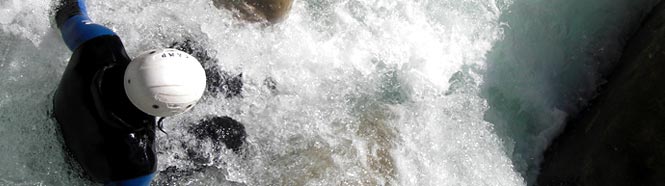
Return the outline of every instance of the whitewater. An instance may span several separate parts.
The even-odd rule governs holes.
[[[155,185],[519,185],[534,184],[543,151],[563,128],[567,118],[581,110],[617,63],[623,48],[648,12],[660,0],[591,0],[582,2],[571,0],[296,0],[287,19],[273,26],[248,23],[235,19],[229,10],[215,8],[210,0],[124,0],[108,1],[88,0],[88,9],[91,19],[112,29],[122,38],[129,55],[133,57],[146,50],[171,46],[175,42],[191,40],[217,60],[216,68],[230,74],[242,74],[243,88],[240,98],[207,94],[191,112],[164,120],[164,133],[157,133],[159,165]],[[91,185],[75,169],[68,165],[56,123],[51,117],[52,97],[71,54],[64,44],[52,18],[54,2],[43,0],[0,0],[0,159],[0,185]],[[188,132],[187,128],[210,116],[229,116],[245,124],[248,136],[242,153],[216,148],[221,145],[208,140],[198,140]],[[188,153],[202,154],[202,158],[194,160],[186,158]]]

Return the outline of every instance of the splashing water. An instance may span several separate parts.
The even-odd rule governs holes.
[[[218,60],[218,68],[234,74],[243,73],[243,96],[235,98],[207,95],[191,112],[165,120],[166,134],[158,134],[159,174],[155,183],[163,185],[525,185],[535,177],[542,152],[560,128],[568,114],[574,114],[591,95],[601,78],[618,58],[623,44],[639,21],[657,1],[610,2],[599,0],[582,4],[572,1],[447,0],[394,1],[382,0],[304,0],[295,2],[289,18],[274,27],[248,24],[233,18],[229,11],[216,9],[209,0],[178,1],[174,0],[87,1],[91,19],[112,28],[122,37],[130,57],[150,48],[169,46],[173,42],[191,39]],[[0,129],[0,168],[0,185],[90,185],[67,165],[55,122],[49,118],[52,94],[71,54],[66,48],[52,22],[53,2],[36,0],[5,0],[0,3]],[[220,144],[196,139],[186,129],[210,115],[229,116],[245,124],[248,136],[245,150],[240,153],[216,148]],[[267,80],[274,82],[275,91],[264,85]],[[187,158],[190,153],[200,154],[200,160]]]

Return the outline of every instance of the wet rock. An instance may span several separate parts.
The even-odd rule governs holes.
[[[214,167],[202,167],[195,169],[182,169],[176,166],[170,166],[163,170],[157,176],[158,178],[152,185],[167,186],[196,185],[212,185],[235,186],[245,186],[246,184],[241,183],[228,180],[228,172],[218,169]]]
[[[242,73],[238,74],[232,74],[226,71],[221,70],[218,64],[218,60],[212,57],[215,53],[203,49],[202,44],[192,39],[186,39],[182,41],[172,43],[168,48],[174,48],[185,52],[195,57],[203,66],[206,74],[207,81],[205,94],[212,96],[224,95],[226,99],[241,96],[243,86]]]
[[[636,35],[631,40],[626,47],[619,66],[599,95],[592,103],[588,109],[569,122],[564,132],[547,150],[537,183],[541,185],[665,185],[665,2],[661,2],[652,12]]]
[[[244,144],[247,134],[246,134],[244,126],[239,122],[229,117],[223,116],[225,117],[214,117],[207,119],[202,120],[196,125],[189,129],[188,131],[196,136],[197,139],[202,140],[211,140],[215,143],[221,143],[225,144],[226,148],[232,149],[235,153],[236,152],[240,151],[240,147]]]
[[[187,162],[179,166],[173,165],[159,171],[157,185],[179,185],[183,182],[189,183],[194,182],[194,185],[210,185],[209,181],[217,182],[221,185],[244,185],[227,180],[228,173],[224,169],[217,166],[224,163],[219,155],[226,149],[230,149],[237,155],[242,155],[244,146],[247,135],[243,124],[227,116],[210,116],[199,121],[187,128],[188,135],[194,136],[196,140],[192,142],[186,140],[180,141],[179,147],[183,149],[184,153],[182,156],[174,156],[175,159]],[[206,183],[196,183],[197,180],[200,181],[205,177]],[[212,148],[204,148],[208,143]],[[217,179],[209,176],[214,175],[218,176]]]
[[[238,18],[252,22],[262,22],[277,23],[281,21],[286,18],[292,6],[293,0],[213,0],[213,4],[218,8],[225,8],[229,10],[233,11]]]

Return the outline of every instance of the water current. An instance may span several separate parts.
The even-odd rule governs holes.
[[[191,112],[164,120],[166,134],[158,133],[159,167],[155,185],[508,185],[528,185],[534,181],[543,151],[565,124],[566,118],[578,112],[596,92],[620,57],[622,48],[645,16],[659,0],[558,0],[296,0],[288,18],[284,22],[271,26],[246,23],[233,17],[228,10],[215,8],[210,0],[127,0],[105,1],[91,0],[87,3],[91,19],[113,29],[122,38],[130,57],[152,48],[166,47],[175,42],[191,40],[217,60],[218,64],[208,64],[230,74],[241,74],[244,86],[240,97],[227,98],[223,96],[207,94]],[[0,0],[0,159],[0,185],[90,185],[76,171],[67,165],[56,123],[50,118],[52,96],[71,54],[61,39],[52,19],[54,2],[43,0]],[[214,115],[232,117],[245,125],[248,136],[243,152],[236,153],[208,140],[198,140],[186,130],[200,120]],[[200,154],[196,160],[186,158],[188,153]]]

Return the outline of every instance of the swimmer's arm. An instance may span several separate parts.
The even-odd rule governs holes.
[[[57,10],[55,17],[57,25],[61,32],[63,39],[70,50],[74,51],[78,47],[85,42],[96,37],[107,35],[116,35],[113,31],[106,27],[95,23],[88,17],[87,11],[84,0],[60,0],[61,4]]]
[[[70,18],[77,15],[83,15],[87,16],[87,13],[84,7],[83,9],[82,6],[85,7],[84,2],[81,2],[81,4],[79,4],[79,0],[60,0],[58,8],[57,7],[55,18],[57,25],[58,28],[62,28],[63,24]]]

